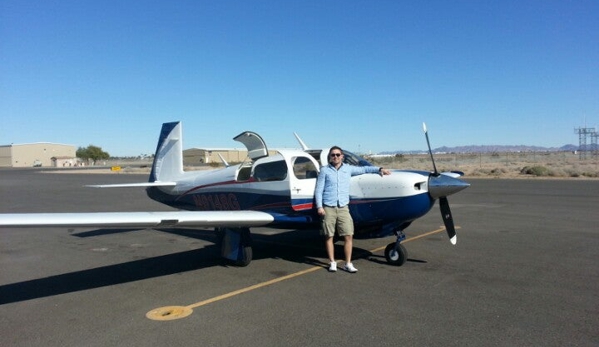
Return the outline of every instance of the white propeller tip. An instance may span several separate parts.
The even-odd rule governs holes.
[[[451,245],[456,245],[457,241],[457,236],[453,236],[450,240],[450,242],[453,244]]]

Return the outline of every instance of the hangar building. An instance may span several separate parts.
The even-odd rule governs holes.
[[[194,166],[198,165],[214,163],[222,163],[219,154],[230,164],[242,162],[247,156],[247,149],[207,148],[191,148],[189,149],[183,150],[183,160],[186,165]],[[277,151],[269,150],[269,155],[274,155]]]
[[[75,146],[70,145],[42,142],[37,143],[23,144],[0,145],[0,167],[31,167],[35,166],[52,167],[75,166],[77,162],[76,159],[76,150]]]

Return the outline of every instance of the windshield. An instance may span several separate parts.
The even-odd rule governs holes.
[[[349,164],[356,166],[373,166],[371,163],[359,156],[351,152],[344,150],[343,149],[344,159],[344,163]]]

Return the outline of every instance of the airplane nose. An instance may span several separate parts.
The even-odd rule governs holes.
[[[437,199],[441,197],[445,197],[456,193],[470,186],[470,184],[463,181],[459,179],[442,174],[436,176],[432,175],[430,176],[428,186],[428,190],[429,194],[433,199]]]

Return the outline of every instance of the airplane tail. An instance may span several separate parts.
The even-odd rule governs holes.
[[[155,182],[160,181],[165,182],[172,181],[177,177],[183,174],[182,134],[181,123],[179,122],[163,123],[156,150],[151,172],[149,178],[149,182]]]

